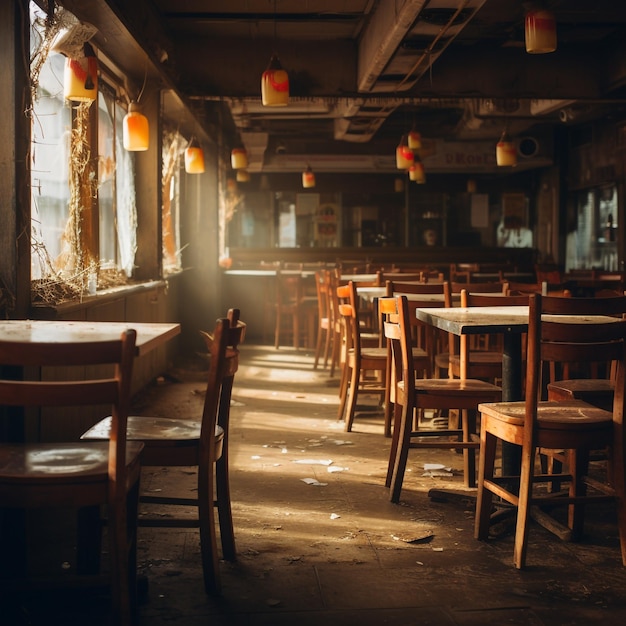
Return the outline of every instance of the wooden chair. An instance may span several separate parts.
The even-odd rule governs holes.
[[[144,466],[197,466],[198,499],[173,496],[141,495],[141,503],[197,508],[197,516],[192,518],[140,516],[139,526],[158,527],[199,527],[204,583],[206,593],[213,594],[219,592],[221,588],[214,507],[217,511],[223,559],[232,561],[236,559],[236,551],[231,510],[228,465],[230,404],[233,385],[239,362],[239,346],[244,339],[245,324],[239,320],[239,309],[230,309],[227,318],[218,319],[212,334],[202,333],[209,352],[209,366],[204,404],[201,418],[196,420],[148,416],[130,416],[128,420],[128,440],[144,442],[145,448]],[[82,435],[84,440],[100,440],[109,438],[110,421],[107,417]]]
[[[568,526],[575,541],[582,535],[584,505],[596,501],[616,500],[622,561],[626,566],[626,500],[624,496],[624,431],[623,427],[626,353],[626,322],[620,317],[626,309],[626,298],[564,298],[533,294],[530,298],[525,402],[508,402],[480,405],[482,420],[478,494],[475,527],[476,539],[488,539],[493,495],[517,507],[517,521],[513,564],[519,569],[525,567],[529,535],[529,518],[533,507],[549,507],[568,506]],[[540,400],[542,392],[542,367],[548,363],[587,362],[592,360],[615,361],[617,365],[615,401],[610,412],[578,400],[557,402]],[[556,474],[537,474],[536,456],[539,450],[565,450],[569,471],[556,477],[560,481],[570,483],[566,495],[539,492],[533,487],[542,483],[552,484]],[[495,476],[496,443],[500,441],[521,446],[521,468],[519,476]],[[589,452],[596,449],[607,449],[612,483],[587,476]],[[596,319],[589,321],[589,316],[603,316]]]
[[[286,274],[280,271],[276,274],[276,297],[274,306],[276,318],[275,323],[275,333],[274,340],[275,348],[279,349],[281,342],[281,336],[284,331],[285,320],[290,321],[291,334],[293,339],[293,346],[297,351],[301,346],[302,335],[311,328],[313,319],[317,312],[317,297],[307,296],[304,289],[303,277],[298,274]],[[311,342],[307,332],[307,345]]]
[[[484,379],[495,382],[502,378],[502,345],[492,345],[488,335],[483,339],[483,350],[476,341],[472,346],[471,340],[478,338],[462,335],[459,339],[460,353],[451,353],[449,357],[449,372],[451,376],[459,378],[475,378]],[[527,306],[529,295],[525,294],[512,296],[483,294],[474,293],[464,288],[461,292],[461,307],[482,306]],[[462,360],[460,354],[466,351],[467,357]],[[465,372],[461,371],[463,364],[467,368]]]
[[[332,317],[330,294],[331,286],[330,272],[327,270],[318,270],[316,273],[316,288],[318,303],[318,319],[314,365],[314,369],[318,368],[319,361],[323,353],[323,363],[325,369],[331,356],[332,346],[334,335],[332,327],[333,322]]]
[[[78,510],[76,570],[79,589],[89,584],[102,585],[103,579],[98,575],[100,566],[101,528],[100,509],[105,506],[108,529],[110,581],[114,620],[116,624],[128,625],[136,622],[136,527],[141,455],[143,446],[140,442],[127,442],[126,433],[136,335],[135,330],[126,330],[118,340],[75,342],[71,343],[61,340],[47,343],[0,340],[0,365],[3,373],[0,382],[0,405],[7,407],[39,407],[41,419],[46,419],[46,409],[52,407],[106,406],[105,411],[112,411],[111,428],[115,435],[109,442],[76,443],[40,443],[0,444],[0,505],[7,516],[18,515],[20,511],[41,511],[51,508]],[[27,551],[18,537],[4,537],[2,553],[2,591],[46,585],[62,586],[70,580],[37,580],[27,569]],[[41,368],[54,368],[54,379],[40,379]],[[16,368],[23,370],[16,378],[4,374]],[[35,378],[23,378],[35,371]]]
[[[399,295],[392,298],[382,298],[379,304],[385,315],[384,333],[390,339],[396,375],[396,401],[394,405],[394,424],[385,486],[390,487],[390,500],[395,503],[399,501],[409,450],[415,448],[454,448],[463,449],[464,459],[464,484],[469,487],[475,486],[475,451],[478,447],[478,441],[473,436],[476,432],[477,406],[483,402],[494,402],[501,399],[501,388],[487,382],[467,379],[423,379],[417,377],[411,342],[411,321],[415,316],[415,302],[408,300],[407,295]],[[420,428],[413,416],[422,409],[457,410],[461,413],[461,428],[438,429]]]
[[[378,346],[378,338],[375,346],[370,347],[363,341],[359,314],[358,297],[356,285],[353,281],[349,281],[347,285],[339,285],[336,290],[339,301],[339,311],[343,320],[343,346],[344,360],[342,370],[342,379],[340,385],[340,400],[338,412],[338,419],[345,419],[345,432],[351,432],[355,415],[359,394],[363,393],[379,395],[383,399],[385,392],[385,376],[387,364],[387,348]],[[374,378],[370,376],[374,371]]]
[[[414,316],[411,320],[413,362],[417,373],[421,373],[423,378],[431,378],[434,364],[434,356],[436,348],[436,335],[433,328],[425,325]],[[386,281],[386,297],[392,297],[398,294],[410,294],[413,308],[421,308],[442,306],[446,297],[446,289],[443,283],[410,283]],[[384,407],[384,435],[389,438],[391,434],[393,407],[395,401],[396,375],[394,369],[394,362],[391,356],[391,343],[389,339],[384,337],[384,332],[380,334],[385,340],[388,351],[386,379],[386,389]],[[380,319],[379,328],[383,329],[383,315],[379,308]],[[441,300],[431,299],[427,296],[441,296]]]

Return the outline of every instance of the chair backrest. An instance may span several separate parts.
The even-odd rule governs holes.
[[[391,296],[402,293],[409,294],[444,294],[445,290],[445,282],[429,283],[406,282],[403,280],[387,280],[385,284],[386,288],[386,296]]]
[[[461,292],[461,307],[482,306],[528,306],[529,294],[523,294],[511,295],[492,293],[474,293],[464,288]]]
[[[284,307],[297,305],[301,300],[304,293],[303,280],[301,274],[285,274],[278,270],[276,277],[276,305]]]
[[[216,423],[224,430],[224,450],[228,449],[227,443],[231,400],[234,378],[239,366],[239,348],[245,337],[246,324],[239,319],[240,315],[239,309],[230,309],[226,318],[221,318],[217,320],[212,334],[201,331],[209,352],[209,370],[207,376],[207,385],[202,417],[201,434],[201,446],[205,446],[203,454],[213,454],[212,442],[214,437]]]
[[[326,318],[327,320],[331,320],[330,301],[330,272],[327,270],[318,270],[315,274],[316,288],[318,307],[318,316],[319,320]]]
[[[526,387],[526,415],[536,419],[537,403],[541,396],[543,381],[547,378],[543,375],[542,368],[553,363],[615,362],[617,366],[613,414],[614,421],[621,425],[623,421],[626,350],[626,296],[603,298],[566,298],[533,294],[529,300],[529,316]],[[533,431],[529,429],[524,437],[531,437]]]
[[[135,355],[136,331],[131,329],[123,332],[119,339],[86,341],[81,342],[73,341],[23,342],[6,339],[0,340],[0,405],[23,407],[62,407],[103,405],[103,416],[110,412],[112,418],[109,445],[109,475],[111,479],[110,493],[112,498],[121,498],[125,492],[125,471],[127,418],[130,406],[132,369]],[[41,367],[55,367],[55,380],[40,380]],[[4,372],[16,368],[22,368],[18,380],[9,378]],[[95,370],[103,374],[95,376]]]
[[[359,316],[358,297],[356,285],[353,281],[349,281],[347,285],[341,285],[337,286],[336,290],[339,303],[338,308],[343,320],[344,340],[344,348],[346,351],[353,350],[357,359],[360,355],[361,349],[360,323]]]
[[[451,281],[450,286],[452,293],[460,293],[462,289],[467,289],[475,293],[505,293],[507,283],[498,281],[488,282],[482,282],[478,283],[474,282],[470,283],[455,282]]]
[[[411,321],[415,314],[410,308],[406,295],[396,295],[398,296],[381,298],[379,304],[383,317],[383,329],[384,335],[390,347],[390,354],[392,361],[392,369],[396,374],[396,380],[404,380],[404,391],[408,404],[412,403],[413,396],[415,392],[415,365],[413,355],[412,343]],[[401,377],[397,374],[402,373]]]

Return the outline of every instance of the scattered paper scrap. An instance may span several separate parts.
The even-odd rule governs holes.
[[[308,485],[319,486],[327,486],[328,483],[323,483],[314,478],[304,478],[300,480]]]
[[[330,519],[332,520],[339,519],[341,516],[337,514],[333,513],[330,515]]]
[[[327,470],[329,473],[340,472],[348,470],[350,468],[347,468],[339,466],[334,466],[332,465],[327,467]]]
[[[299,464],[324,465],[327,466],[332,465],[333,461],[329,459],[299,459],[292,461]]]
[[[251,458],[253,460],[257,460],[261,459],[261,456],[259,455],[252,455]]]
[[[336,439],[338,440],[333,440],[333,442],[334,444],[339,446],[344,445],[353,445],[353,443],[352,441],[348,441],[342,440]]]
[[[432,548],[432,551],[435,552],[443,552],[444,550],[444,549],[440,547],[435,547],[437,548]]]
[[[447,467],[443,464],[437,463],[424,463],[424,470],[427,471],[438,470],[442,470],[451,471],[451,468]]]

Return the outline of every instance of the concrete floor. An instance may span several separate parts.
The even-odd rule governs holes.
[[[197,530],[140,528],[139,567],[149,583],[141,605],[141,625],[333,625],[553,625],[623,624],[626,617],[626,570],[621,564],[614,512],[610,506],[589,515],[588,535],[582,544],[564,543],[535,523],[532,528],[527,570],[520,572],[512,567],[513,539],[511,530],[485,543],[473,539],[473,492],[462,489],[461,456],[452,451],[412,451],[400,506],[391,504],[384,486],[389,440],[382,437],[382,414],[374,409],[356,418],[353,433],[345,433],[336,418],[338,381],[323,370],[313,371],[310,352],[243,345],[241,370],[236,379],[231,434],[231,479],[238,562],[222,564],[222,598],[208,598],[203,592]],[[106,624],[107,598],[57,595],[13,600],[0,613],[0,624]],[[203,366],[195,361],[175,370],[136,399],[136,411],[146,414],[198,416],[202,403]],[[194,473],[187,469],[145,468],[142,488],[149,492],[194,492]],[[423,463],[438,462],[454,469],[454,477],[424,477]],[[444,502],[428,497],[431,488],[452,488],[462,495]],[[321,484],[306,484],[305,479],[315,479]]]

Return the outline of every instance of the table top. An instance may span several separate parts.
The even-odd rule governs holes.
[[[0,336],[6,341],[14,340],[21,342],[35,341],[56,342],[75,342],[114,339],[119,338],[122,332],[127,329],[133,329],[137,330],[136,351],[137,356],[143,355],[177,335],[182,331],[179,323],[104,322],[82,321],[16,320],[2,320],[0,324]]]
[[[365,300],[372,301],[378,298],[386,296],[386,287],[382,286],[380,287],[373,286],[369,287],[357,287],[357,292],[359,296],[364,298]],[[430,301],[444,303],[444,293],[431,293],[419,294],[396,292],[396,295],[406,295],[408,300]],[[453,294],[453,298],[460,300],[460,294]]]
[[[274,269],[231,269],[224,272],[225,275],[237,276],[260,277],[273,277],[277,276],[278,270]],[[281,275],[301,276],[305,278],[315,276],[316,270],[280,270]]]
[[[416,314],[418,319],[435,327],[457,335],[472,334],[521,333],[528,331],[529,306],[490,306],[484,307],[476,306],[470,307],[435,308],[416,309]],[[594,324],[615,322],[617,318],[609,316],[583,316],[579,315],[561,316],[544,315],[543,319],[548,320],[554,317],[561,323],[585,323]]]

